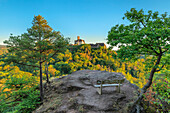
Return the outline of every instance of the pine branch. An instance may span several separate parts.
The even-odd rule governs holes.
[[[25,63],[21,63],[14,61],[12,61],[12,62],[23,65],[28,66],[34,67],[38,67],[39,69],[39,66],[26,64]]]
[[[49,57],[51,58],[56,55],[59,51],[57,51],[51,56]],[[46,59],[42,61],[40,62],[42,63],[46,61]]]

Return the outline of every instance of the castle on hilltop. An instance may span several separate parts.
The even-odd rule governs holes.
[[[74,45],[78,45],[85,44],[85,41],[82,39],[80,39],[80,36],[77,36],[77,40],[73,41],[75,42]],[[106,48],[106,45],[103,43],[98,43],[94,44],[88,44],[91,45],[91,48],[99,48],[101,46],[105,48]]]
[[[78,45],[85,44],[85,41],[81,39],[80,40],[80,36],[77,36],[77,40],[75,40],[75,45]]]

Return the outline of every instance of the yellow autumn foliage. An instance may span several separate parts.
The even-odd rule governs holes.
[[[121,72],[124,76],[125,74],[126,79],[130,81],[131,83],[135,84],[140,88],[142,88],[146,83],[145,74],[147,74],[149,73],[145,71],[145,68],[144,59],[138,59],[138,60],[134,62],[129,62],[131,61],[127,62],[123,62],[120,66],[120,63],[119,62],[115,62],[115,65],[119,67],[115,72]],[[130,69],[134,69],[134,71],[136,71],[137,78],[132,76],[129,72],[126,71],[128,70],[132,70]]]
[[[3,88],[3,92],[9,91],[13,91],[9,88],[7,88],[6,89],[5,84],[8,80],[8,82],[12,81],[10,82],[16,82],[14,81],[13,81],[15,77],[15,80],[21,81],[25,81],[26,82],[26,86],[25,84],[24,88],[29,88],[33,86],[38,84],[39,78],[35,76],[32,76],[32,74],[28,72],[21,71],[17,66],[13,66],[11,67],[8,65],[4,67],[7,71],[3,72],[0,72],[0,77],[3,79],[0,79],[0,90],[1,92]],[[8,69],[10,68],[13,69],[9,71]],[[15,87],[19,86],[20,85],[16,85]],[[15,86],[13,85],[12,85],[13,87]],[[27,83],[28,82],[30,83]]]
[[[54,77],[56,73],[57,70],[54,68],[53,67],[51,64],[48,68],[49,74],[53,76]]]

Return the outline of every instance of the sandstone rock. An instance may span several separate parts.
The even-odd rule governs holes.
[[[130,83],[125,78],[121,73],[108,72],[104,71],[90,70],[81,70],[73,73],[65,77],[52,80],[51,84],[46,84],[45,93],[44,103],[37,109],[32,113],[128,113],[130,106],[137,97],[137,86]],[[116,87],[105,87],[101,90],[103,90],[103,94],[101,95],[98,94],[96,89],[93,84],[96,84],[97,80],[108,81],[106,80],[113,81],[118,81],[116,80],[122,81],[122,84],[120,93],[116,92]]]

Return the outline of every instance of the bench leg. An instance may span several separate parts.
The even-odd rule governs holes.
[[[116,90],[118,93],[118,86],[116,86]]]
[[[97,88],[97,91],[100,95],[101,93],[101,92],[100,88]]]
[[[120,82],[118,88],[118,93],[120,93]]]
[[[100,93],[98,94],[102,95],[102,85],[101,83],[100,89]]]
[[[116,85],[116,90],[119,94],[120,92],[120,83],[117,87]]]
[[[101,95],[102,95],[102,83],[100,87],[101,88],[97,88],[97,92]]]

